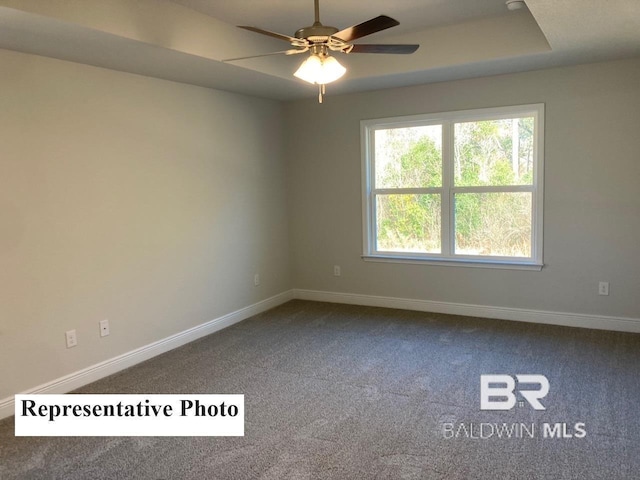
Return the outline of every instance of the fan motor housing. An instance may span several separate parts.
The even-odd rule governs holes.
[[[297,38],[306,39],[312,42],[319,42],[326,41],[328,37],[329,37],[338,32],[338,29],[334,27],[321,25],[322,24],[315,24],[312,26],[304,27],[296,31],[294,35]]]

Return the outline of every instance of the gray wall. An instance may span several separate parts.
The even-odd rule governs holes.
[[[333,97],[330,90],[323,106],[311,100],[286,105],[288,164],[289,168],[294,282],[296,288],[503,307],[640,318],[640,59],[621,61],[459,81]],[[362,255],[360,120],[385,117],[532,103],[546,103],[546,129],[544,235],[544,268],[541,272],[363,262]],[[610,281],[610,297],[596,295],[599,280]],[[342,277],[333,277],[333,264],[342,265]]]
[[[283,151],[282,106],[278,103],[45,58],[0,50],[0,399],[174,334],[290,289],[286,175]],[[64,331],[76,328],[79,344],[73,349],[65,349]],[[100,340],[97,321],[108,317],[112,335]],[[253,287],[253,272],[261,273],[261,286]]]
[[[108,359],[293,288],[601,315],[639,317],[640,245],[640,59],[341,96],[328,96],[322,106],[312,100],[284,104],[28,55],[0,51],[0,399]],[[541,272],[373,263],[361,261],[360,119],[539,102],[546,103],[545,267]],[[80,345],[70,350],[64,347],[64,331],[76,328]],[[110,319],[112,334],[102,340],[98,335],[98,320]],[[611,296],[603,297],[596,294],[598,280],[611,281]],[[342,265],[342,277],[333,277],[333,264]],[[261,274],[262,285],[253,287],[253,273]]]

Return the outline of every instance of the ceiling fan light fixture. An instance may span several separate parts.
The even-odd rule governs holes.
[[[321,85],[327,84],[337,80],[343,76],[346,72],[346,68],[339,63],[335,58],[327,55],[322,56],[315,54],[311,54],[300,66],[294,74],[294,76],[309,83]]]
[[[313,0],[314,6],[314,24],[298,29],[293,36],[286,35],[252,26],[238,26],[243,29],[288,42],[293,48],[287,50],[259,55],[222,60],[226,62],[280,54],[293,55],[309,52],[310,56],[298,67],[294,76],[304,81],[318,86],[319,94],[318,99],[321,104],[325,93],[325,85],[341,78],[346,72],[346,68],[339,63],[335,58],[329,55],[330,51],[343,53],[406,54],[414,53],[420,45],[404,44],[352,44],[353,41],[361,38],[399,25],[398,21],[385,15],[380,15],[359,24],[340,30],[336,27],[323,25],[320,20],[319,0]],[[508,4],[515,0],[504,0]]]
[[[309,83],[314,84],[316,83],[316,79],[321,76],[322,65],[322,61],[318,55],[311,55],[303,61],[297,70],[294,74],[294,76]]]
[[[328,56],[323,59],[323,71],[324,77],[322,82],[323,84],[330,83],[337,80],[343,76],[346,72],[346,68],[341,64],[340,64],[336,58],[331,56]]]

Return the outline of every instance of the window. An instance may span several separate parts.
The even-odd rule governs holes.
[[[370,260],[409,262],[429,262],[540,269],[542,265],[542,249],[543,135],[544,105],[529,105],[361,121],[363,148],[363,194],[364,258]]]

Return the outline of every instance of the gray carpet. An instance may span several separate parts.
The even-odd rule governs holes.
[[[155,437],[103,438],[15,438],[12,418],[0,422],[0,479],[13,479],[542,479],[640,479],[640,335],[576,329],[386,309],[294,301],[85,387],[79,393],[244,393],[246,410],[245,436],[240,438],[163,438]],[[537,412],[525,405],[506,412],[480,411],[479,380],[481,374],[546,374],[552,389],[542,401],[547,410]],[[550,439],[537,432],[536,438],[444,438],[443,424],[519,423],[540,425],[544,422],[586,423],[586,438]]]

